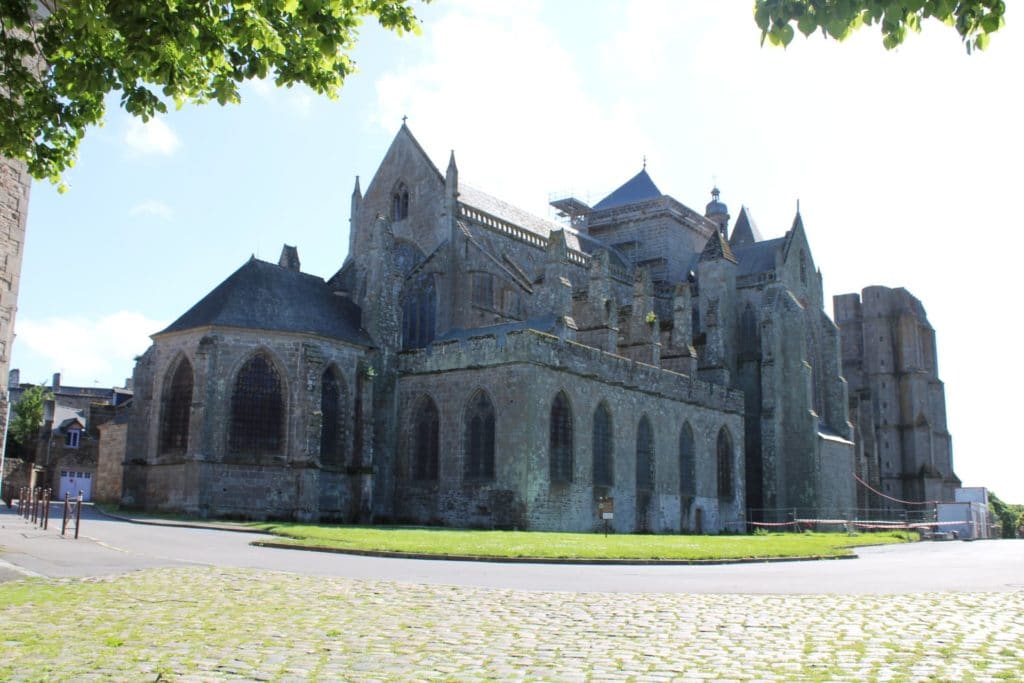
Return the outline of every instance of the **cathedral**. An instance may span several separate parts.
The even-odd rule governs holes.
[[[743,531],[747,521],[850,514],[858,507],[895,505],[902,495],[951,495],[955,480],[944,416],[914,415],[916,433],[879,401],[889,382],[906,384],[906,373],[894,366],[879,374],[875,318],[866,319],[857,294],[842,299],[843,324],[859,341],[847,342],[824,309],[822,283],[799,212],[783,237],[764,240],[746,208],[733,221],[716,188],[702,214],[661,192],[645,169],[593,206],[571,196],[551,202],[565,220],[549,223],[461,181],[453,152],[444,173],[434,165],[404,123],[364,192],[357,178],[352,196],[349,254],[329,280],[302,272],[297,248],[285,245],[276,264],[252,258],[162,332],[136,363],[123,483],[124,505],[218,517],[433,524],[464,527],[580,531],[702,532]],[[908,389],[926,411],[941,398],[932,337],[913,359],[919,380]],[[857,370],[856,392],[850,395],[846,365]],[[906,328],[930,331],[917,317]]]

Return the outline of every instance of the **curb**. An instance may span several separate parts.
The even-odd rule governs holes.
[[[105,511],[97,507],[92,507],[96,512],[106,517],[133,524],[198,529],[205,529],[265,535],[270,533],[260,529],[254,529],[239,525],[182,521],[163,519],[148,519],[128,517]]]
[[[575,565],[665,565],[669,566],[750,564],[812,561],[825,560],[851,560],[858,559],[855,554],[840,556],[806,556],[763,558],[695,559],[643,559],[575,558],[512,557],[441,554],[413,553],[397,551],[385,551],[354,549],[345,549],[322,546],[297,545],[273,541],[257,541],[249,543],[253,546],[277,549],[330,553],[358,556],[403,559],[493,563],[550,564]]]
[[[402,559],[514,564],[606,565],[643,566],[647,565],[686,566],[749,564],[767,564],[789,562],[803,562],[827,560],[851,560],[858,559],[856,554],[837,556],[808,556],[752,558],[705,559],[635,559],[515,557],[414,553],[409,552],[334,548],[333,547],[300,545],[271,541],[251,541],[251,546],[277,549],[329,553],[357,556]],[[263,535],[272,535],[268,531],[235,525],[180,521],[163,519],[143,519],[122,516],[94,507],[95,511],[107,517],[134,524],[199,529],[206,529]]]

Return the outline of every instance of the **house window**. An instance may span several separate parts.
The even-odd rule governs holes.
[[[573,434],[572,413],[568,398],[565,392],[560,391],[555,398],[550,411],[549,437],[550,477],[552,483],[568,483],[572,481],[573,459]]]
[[[320,451],[321,465],[327,467],[341,467],[344,463],[344,448],[345,444],[343,423],[344,417],[344,391],[336,370],[332,365],[323,373],[321,384],[321,428]]]
[[[595,410],[593,425],[593,482],[595,486],[604,486],[609,487],[614,485],[613,434],[612,417],[606,404],[602,401]]]
[[[721,499],[731,499],[733,495],[732,466],[732,440],[727,429],[723,426],[718,433],[717,443],[718,497]]]
[[[654,487],[654,441],[650,422],[645,414],[639,422],[637,434],[636,453],[636,487],[638,491],[651,491]]]
[[[495,474],[495,414],[492,402],[483,390],[478,390],[470,399],[466,412],[464,431],[465,479],[476,481],[488,481],[493,479]]]
[[[392,206],[391,217],[393,221],[397,221],[402,220],[408,217],[409,205],[409,192],[402,182],[396,188],[392,196]]]
[[[256,455],[268,453],[281,453],[283,444],[284,424],[284,403],[280,377],[274,365],[261,353],[254,356],[242,366],[235,379],[231,401],[231,418],[229,440],[229,450],[233,453],[246,453]]]
[[[160,453],[185,452],[188,445],[189,425],[194,383],[192,366],[187,358],[181,357],[170,377],[169,385],[165,386],[164,397],[163,414],[160,427]]]
[[[65,446],[72,448],[79,448],[81,431],[77,429],[72,429],[67,432],[65,436]]]
[[[424,396],[420,401],[415,413],[414,423],[413,478],[420,481],[437,481],[439,477],[439,419],[438,410],[433,400],[428,396]]]
[[[686,497],[692,497],[696,495],[696,463],[694,438],[691,426],[687,422],[681,429],[679,443],[680,495]]]

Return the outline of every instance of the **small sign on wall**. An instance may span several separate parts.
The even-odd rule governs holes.
[[[609,528],[609,521],[614,519],[614,501],[612,497],[600,497],[598,500],[598,513],[599,517],[604,523],[604,533],[607,537]]]

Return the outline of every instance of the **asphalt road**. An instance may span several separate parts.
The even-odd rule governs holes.
[[[648,593],[783,594],[878,594],[958,591],[963,592],[1024,591],[1024,540],[954,541],[859,548],[858,559],[700,566],[658,565],[559,565],[395,559],[252,547],[249,543],[260,536],[228,531],[144,525],[108,518],[86,507],[79,540],[61,536],[59,516],[46,532],[17,517],[12,510],[0,509],[0,581],[26,574],[56,577],[111,575],[149,568],[193,565],[263,569],[308,575],[385,580],[410,583],[542,591]]]

